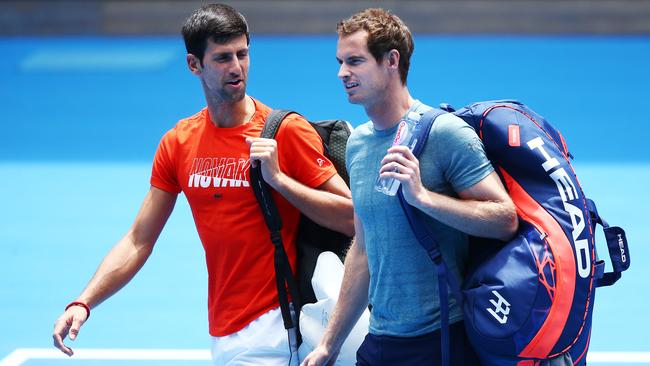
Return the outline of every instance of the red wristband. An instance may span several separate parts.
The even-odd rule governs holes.
[[[79,306],[83,307],[86,311],[87,315],[87,320],[90,316],[90,309],[88,305],[82,302],[74,301],[70,303],[65,307],[66,312],[70,307],[75,306]]]

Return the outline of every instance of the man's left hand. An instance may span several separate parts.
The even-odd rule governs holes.
[[[381,162],[382,166],[380,169],[380,176],[384,178],[394,178],[400,181],[405,199],[410,204],[417,207],[417,202],[426,200],[427,192],[422,184],[419,167],[419,162],[407,146],[392,146],[388,151],[386,155]]]

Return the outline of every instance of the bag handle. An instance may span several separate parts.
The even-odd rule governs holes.
[[[613,270],[610,272],[604,273],[605,268],[604,261],[600,260],[596,262],[594,276],[596,280],[596,287],[602,287],[612,285],[620,279],[623,271],[627,270],[630,265],[630,258],[628,244],[625,232],[623,229],[617,226],[609,226],[605,220],[601,218],[595,204],[592,200],[587,199],[587,205],[591,216],[591,220],[602,226]]]

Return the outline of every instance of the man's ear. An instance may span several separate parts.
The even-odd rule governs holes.
[[[187,54],[186,59],[187,64],[189,69],[193,74],[198,76],[201,74],[202,66],[200,61],[195,55],[191,54]]]
[[[387,52],[386,57],[387,63],[390,69],[398,69],[399,67],[399,61],[401,56],[399,52],[395,49],[391,49],[391,50]]]

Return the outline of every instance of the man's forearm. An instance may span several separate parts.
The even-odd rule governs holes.
[[[127,233],[110,251],[99,266],[86,287],[79,296],[77,300],[85,303],[91,307],[96,306],[114,294],[127,284],[136,274],[142,267],[148,258],[152,251],[152,247],[148,246],[136,245]]]
[[[348,236],[354,236],[353,212],[352,203],[347,187],[334,192],[323,189],[316,189],[306,186],[285,174],[282,174],[277,181],[270,183],[274,189],[280,193],[284,197],[295,207],[312,220],[320,225],[342,233]],[[346,187],[344,182],[340,177],[335,176],[326,184],[333,187],[337,186],[342,187]]]
[[[151,253],[156,242],[166,222],[172,211],[176,201],[177,195],[166,192],[152,186],[144,200],[132,226],[125,236],[113,247],[105,257],[86,287],[80,295],[77,300],[85,303],[92,307],[97,305],[115,293],[130,281],[145,263]]]
[[[321,342],[330,351],[336,353],[340,350],[341,346],[368,305],[368,295],[369,277],[367,257],[364,249],[355,242],[352,245],[346,257],[344,277],[336,306],[325,333]]]
[[[452,197],[429,191],[426,198],[422,200],[416,207],[435,219],[447,225],[470,235],[505,240],[509,239],[516,229],[517,225],[516,211],[511,202],[467,200]]]

